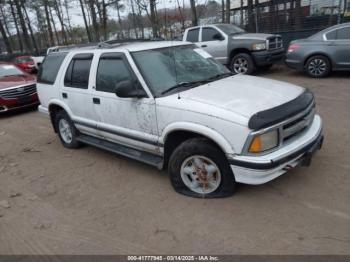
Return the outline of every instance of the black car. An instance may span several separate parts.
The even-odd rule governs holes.
[[[313,35],[306,39],[297,40],[290,43],[285,61],[288,66],[294,69],[307,72],[312,77],[318,78],[327,76],[333,71],[341,71],[350,70],[350,23],[344,23],[326,29]]]

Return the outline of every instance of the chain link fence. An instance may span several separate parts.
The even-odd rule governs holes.
[[[307,37],[321,30],[336,24],[350,22],[350,0],[260,0],[258,1],[252,0],[250,6],[247,0],[233,0],[231,7],[231,22],[245,29],[249,32],[274,33],[282,35],[286,46],[289,42],[293,40]]]

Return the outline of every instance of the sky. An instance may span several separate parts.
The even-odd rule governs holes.
[[[83,26],[84,24],[80,6],[76,5],[76,6],[71,8],[69,11],[72,25],[76,25]],[[175,4],[177,7],[177,0],[158,0],[158,9],[169,8],[175,8]],[[109,17],[113,19],[117,19],[117,13],[115,9],[110,7],[108,10]],[[124,10],[121,14],[124,18],[128,13],[132,11],[130,7]],[[185,6],[188,7],[190,6],[190,2],[189,0],[179,0],[180,4],[181,5],[182,5],[182,1],[184,1]],[[199,4],[203,4],[207,2],[209,0],[197,0],[198,5]],[[129,0],[125,0],[126,3]]]

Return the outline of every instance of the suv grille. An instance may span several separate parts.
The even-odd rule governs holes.
[[[283,42],[282,37],[278,36],[276,37],[272,37],[268,39],[268,44],[269,42],[268,46],[269,50],[273,50],[282,48],[283,46]]]
[[[314,118],[315,112],[315,108],[313,105],[311,108],[302,115],[296,119],[291,122],[285,124],[281,129],[282,142],[284,143],[300,134],[309,127],[312,122]]]
[[[18,98],[26,97],[33,94],[37,92],[35,83],[34,85],[24,86],[10,89],[6,90],[0,90],[0,97],[7,99],[11,99]]]

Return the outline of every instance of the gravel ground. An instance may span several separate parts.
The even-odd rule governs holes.
[[[236,194],[231,198],[206,200],[189,198],[175,193],[171,187],[167,174],[152,167],[90,147],[74,150],[65,149],[52,130],[48,120],[35,111],[8,115],[0,118],[0,254],[191,254],[350,254],[350,145],[350,80],[349,73],[335,74],[327,79],[317,80],[276,65],[272,70],[259,74],[264,77],[282,80],[308,87],[315,93],[319,112],[324,121],[325,144],[322,150],[318,152],[310,168],[298,168],[269,183],[259,186],[240,185]]]

